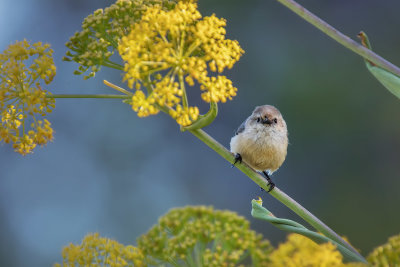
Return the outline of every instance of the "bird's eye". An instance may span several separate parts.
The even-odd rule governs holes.
[[[257,119],[258,124],[261,120],[261,118],[259,116]]]
[[[277,123],[277,119],[275,117],[273,121],[275,122],[273,123]]]

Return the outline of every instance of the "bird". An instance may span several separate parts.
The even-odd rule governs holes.
[[[236,156],[232,168],[237,162],[241,163],[243,161],[249,166],[255,170],[264,174],[268,182],[269,188],[269,193],[275,186],[270,177],[284,162],[287,154],[288,138],[288,132],[286,123],[282,115],[278,109],[271,105],[263,105],[256,107],[252,113],[239,127],[236,131],[230,142],[230,151]]]

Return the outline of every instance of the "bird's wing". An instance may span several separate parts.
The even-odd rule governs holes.
[[[243,132],[245,130],[245,126],[246,120],[239,126],[240,127],[236,130],[235,135],[239,135],[238,134]]]

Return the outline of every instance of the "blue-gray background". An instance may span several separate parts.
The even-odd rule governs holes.
[[[400,165],[400,102],[377,82],[367,71],[362,59],[327,37],[274,0],[242,1],[223,1],[203,0],[199,5],[204,16],[213,13],[228,20],[228,36],[239,41],[246,53],[228,74],[239,91],[234,100],[220,106],[220,114],[214,123],[205,130],[227,147],[235,128],[247,117],[256,105],[273,104],[281,110],[288,124],[290,141],[287,160],[273,178],[278,186],[302,204],[341,235],[347,236],[364,255],[391,236],[400,232]],[[263,233],[276,246],[287,235],[266,223],[253,220],[250,216],[250,200],[261,194],[255,184],[189,133],[181,133],[175,123],[163,115],[141,119],[126,105],[117,100],[67,100],[59,99],[53,114],[49,116],[55,131],[55,141],[25,157],[13,152],[9,145],[0,145],[0,266],[48,266],[60,260],[62,247],[70,242],[78,243],[88,232],[96,232],[126,244],[132,244],[156,222],[158,217],[174,207],[189,205],[211,205],[219,209],[229,209],[249,218],[253,229]],[[101,83],[104,78],[123,86],[120,72],[104,70],[88,81],[72,74],[77,65],[60,61],[66,50],[64,44],[79,27],[83,18],[95,10],[110,5],[112,1],[48,0],[0,0],[0,51],[16,40],[42,41],[50,43],[55,51],[57,75],[48,88],[54,93],[115,93]],[[332,1],[309,0],[300,2],[353,39],[361,29],[368,33],[375,51],[400,66],[399,1],[348,0]],[[263,193],[264,204],[278,216],[300,220],[292,212],[272,198]]]

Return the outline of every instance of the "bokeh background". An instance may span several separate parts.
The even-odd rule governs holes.
[[[369,74],[361,58],[332,40],[274,0],[232,1],[200,0],[199,6],[203,15],[215,14],[228,20],[228,37],[239,41],[246,53],[233,69],[226,72],[239,90],[234,100],[220,106],[220,113],[214,123],[205,130],[227,147],[235,129],[252,111],[255,105],[272,104],[279,108],[288,122],[290,143],[287,160],[273,178],[277,185],[340,234],[346,236],[365,255],[392,235],[400,233],[400,121],[400,102]],[[58,99],[55,111],[49,117],[55,131],[55,141],[25,157],[15,153],[9,145],[0,145],[0,266],[49,266],[61,259],[61,248],[71,242],[78,243],[88,232],[96,232],[126,244],[134,244],[137,237],[144,233],[169,209],[189,205],[211,205],[218,209],[233,210],[249,219],[254,230],[261,232],[275,245],[285,240],[286,234],[266,223],[254,220],[250,216],[250,200],[260,195],[264,198],[264,203],[275,215],[301,221],[293,212],[259,189],[253,182],[189,133],[181,133],[174,122],[163,114],[141,119],[126,105],[119,100],[78,100]],[[48,88],[54,93],[115,93],[101,82],[106,79],[122,86],[120,72],[104,69],[88,82],[72,74],[78,64],[60,61],[66,50],[64,44],[80,27],[83,18],[97,9],[110,5],[114,1],[84,0],[0,0],[0,51],[16,40],[44,41],[51,44],[55,52],[57,75]],[[326,1],[308,0],[300,2],[307,8],[353,39],[361,29],[368,34],[375,51],[400,66],[399,1],[349,0]]]

